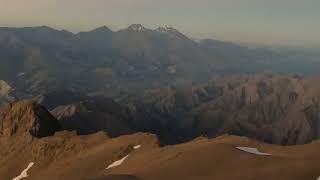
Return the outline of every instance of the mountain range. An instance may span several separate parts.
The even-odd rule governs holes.
[[[33,179],[134,180],[175,179],[267,179],[315,179],[320,176],[319,162],[320,158],[318,151],[320,135],[320,88],[319,83],[320,54],[316,51],[276,48],[249,47],[213,39],[193,40],[176,29],[168,26],[150,29],[138,24],[134,24],[124,29],[113,31],[105,26],[86,32],[74,33],[63,30],[57,30],[46,26],[18,28],[0,27],[0,179],[19,180],[23,178]]]
[[[101,27],[88,32],[82,32],[75,34],[64,30],[60,31],[46,26],[21,28],[0,28],[0,57],[2,65],[0,71],[0,78],[19,90],[20,89],[29,94],[37,95],[50,91],[58,90],[62,88],[93,93],[99,93],[112,98],[123,98],[124,94],[131,94],[138,95],[144,90],[169,84],[173,84],[181,81],[202,82],[210,79],[213,75],[220,74],[251,73],[266,71],[285,73],[310,74],[318,72],[320,65],[319,56],[308,54],[299,53],[300,56],[292,52],[271,50],[262,48],[249,48],[232,43],[208,39],[195,42],[174,28],[168,27],[162,27],[152,30],[136,23],[127,28],[117,31],[113,31],[106,27]]]

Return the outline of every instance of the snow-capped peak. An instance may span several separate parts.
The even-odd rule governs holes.
[[[134,31],[139,32],[143,32],[147,30],[145,27],[140,24],[133,24],[129,26],[128,29]]]
[[[156,31],[164,33],[178,33],[180,32],[176,29],[172,27],[165,25],[167,26],[157,28]]]

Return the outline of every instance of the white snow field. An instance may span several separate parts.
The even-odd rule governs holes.
[[[116,161],[109,165],[106,169],[108,169],[119,166],[129,157],[129,153],[128,155],[119,160]],[[142,145],[137,145],[133,147],[135,150],[140,148],[141,146]]]
[[[20,175],[12,179],[13,180],[18,180],[28,177],[27,171],[35,164],[32,162],[30,163],[29,164],[26,169],[23,170]]]
[[[106,169],[110,169],[111,168],[116,167],[122,164],[125,160],[126,159],[130,156],[128,155],[123,158],[114,162],[107,167]]]
[[[264,156],[271,156],[271,154],[261,152],[257,149],[256,148],[244,147],[235,147],[238,149],[245,152],[257,155]]]

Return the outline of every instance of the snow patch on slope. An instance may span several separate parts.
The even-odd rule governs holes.
[[[13,180],[18,180],[28,177],[27,171],[35,164],[32,162],[30,163],[29,164],[26,169],[23,170],[20,175],[12,179]]]
[[[158,27],[155,31],[163,33],[178,33],[180,32],[176,29],[172,27],[170,27],[166,25],[163,27]]]
[[[260,152],[259,150],[255,148],[245,147],[235,147],[238,149],[245,152],[257,155],[264,156],[271,156],[271,154],[265,153]]]
[[[116,161],[109,165],[106,169],[108,169],[119,166],[129,157],[129,153],[128,155],[119,160]],[[135,150],[140,148],[141,146],[142,145],[137,145],[133,147]]]
[[[128,155],[126,156],[121,159],[116,161],[109,165],[106,169],[108,169],[119,166],[120,165],[130,156]]]

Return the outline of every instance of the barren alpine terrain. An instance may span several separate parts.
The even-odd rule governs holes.
[[[283,146],[267,144],[249,138],[229,135],[225,135],[211,139],[200,137],[183,144],[164,146],[160,146],[157,136],[146,133],[138,133],[111,138],[105,133],[101,132],[89,135],[78,135],[73,132],[59,131],[58,121],[43,107],[32,101],[20,101],[1,109],[0,148],[0,179],[20,179],[24,178],[35,180],[82,179],[87,180],[96,179],[121,179],[125,180],[134,179],[175,179],[179,178],[190,179],[266,179],[281,179],[286,180],[315,179],[319,176],[320,168],[320,156],[318,152],[320,141],[315,141],[305,145]]]
[[[320,39],[318,35],[320,31],[320,0],[271,0],[267,1],[251,0],[100,0],[0,0],[0,180],[320,180]]]

